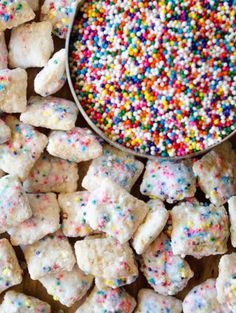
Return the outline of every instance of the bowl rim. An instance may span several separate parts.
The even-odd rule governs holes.
[[[160,160],[160,159],[172,161],[176,160],[180,160],[194,158],[202,155],[206,153],[236,135],[236,129],[232,131],[229,135],[225,137],[221,140],[208,147],[204,150],[182,156],[172,156],[174,157],[166,156],[161,156],[153,155],[142,153],[137,152],[113,141],[100,129],[94,124],[85,111],[79,101],[73,86],[71,75],[70,66],[70,43],[71,35],[75,19],[81,6],[86,0],[83,0],[78,3],[75,11],[72,16],[66,38],[66,43],[65,47],[66,51],[66,72],[68,84],[72,95],[77,106],[79,110],[83,117],[94,132],[98,134],[101,138],[112,146],[128,154],[135,155],[133,156],[154,160]]]

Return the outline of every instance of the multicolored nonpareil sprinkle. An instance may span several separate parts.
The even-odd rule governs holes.
[[[183,289],[184,289],[187,284],[189,279],[194,275],[190,268],[188,263],[183,259],[179,256],[173,255],[170,239],[163,233],[149,246],[142,256],[142,265],[141,269],[145,276],[148,282],[153,288],[157,292],[164,296],[169,295],[174,295]]]
[[[233,1],[214,0],[210,2],[203,0],[190,0],[186,1],[174,0],[101,0],[97,1],[89,0],[84,3],[80,9],[81,13],[75,23],[71,40],[70,55],[70,62],[73,84],[80,102],[92,122],[103,131],[105,135],[117,143],[140,153],[158,156],[182,156],[202,150],[220,141],[236,128],[236,109],[235,105],[236,85],[234,78],[236,73],[236,61],[235,34],[236,28],[235,17],[236,7]]]

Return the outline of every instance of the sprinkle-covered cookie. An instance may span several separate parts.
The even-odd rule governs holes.
[[[137,230],[133,236],[133,240],[132,245],[134,248],[137,254],[142,254],[148,247],[157,237],[161,232],[166,224],[167,220],[168,220],[169,214],[164,205],[162,201],[161,201],[157,199],[155,200],[151,200],[147,202],[147,203],[149,210],[145,219],[142,224],[140,224]]]
[[[130,296],[124,289],[109,289],[99,290],[95,287],[82,305],[77,309],[75,313],[106,313],[104,312],[111,313],[132,313],[136,305],[135,299]]]
[[[229,223],[227,213],[224,207],[217,207],[212,204],[206,205],[195,202],[182,202],[182,203],[174,207],[171,212],[171,216],[173,225],[173,228],[171,236],[173,253],[176,255],[191,255],[197,258],[201,258],[205,256],[220,254],[224,254],[227,250],[227,242],[229,235]]]
[[[62,271],[71,271],[75,263],[75,259],[73,251],[71,246],[67,238],[63,235],[61,231],[57,231],[56,233],[48,235],[37,242],[31,245],[23,247],[23,251],[27,263],[28,269],[31,279],[35,280],[49,274],[54,274],[58,273]]]
[[[23,184],[24,189],[28,192],[36,193],[41,192],[54,192],[61,193],[74,192],[77,188],[77,183],[79,178],[78,171],[78,167],[77,163],[72,162],[51,156],[45,152],[36,162]]]
[[[194,163],[193,168],[195,175],[198,176],[198,183],[200,187],[213,204],[218,205],[218,206],[224,204],[232,196],[236,195],[236,154],[231,145],[230,142],[226,142],[216,148],[205,155],[199,160]]]
[[[6,29],[10,29],[24,23],[33,19],[34,19],[35,15],[33,11],[27,2],[28,1],[22,0],[5,0],[0,2],[0,32],[4,31]]]
[[[217,297],[218,300],[222,305],[229,313],[236,312],[236,253],[232,253],[232,254],[225,255],[221,257],[219,264],[219,273],[218,277],[216,281]],[[225,313],[225,311],[222,312]]]
[[[77,0],[45,0],[43,5],[41,9],[41,20],[45,20],[50,22],[53,26],[53,33],[60,38],[61,38],[65,39],[72,19],[74,14],[76,10],[77,5],[79,1]]]
[[[100,278],[107,279],[120,279],[129,277],[134,276],[138,274],[138,270],[135,263],[134,256],[133,252],[128,243],[122,245],[117,241],[110,237],[104,238],[95,238],[91,237],[81,241],[77,241],[75,244],[75,250],[77,261],[78,267],[85,272]]]
[[[78,109],[75,104],[71,101],[65,99],[53,97],[48,97],[44,98],[37,96],[35,97],[31,97],[28,104],[26,112],[21,114],[20,119],[22,122],[27,123],[36,127],[41,127],[58,130],[69,130],[74,127],[78,112]]]
[[[8,66],[8,52],[5,40],[5,36],[4,32],[0,32],[0,69],[6,69]]]
[[[228,201],[228,208],[230,220],[230,229],[231,243],[233,247],[236,247],[236,196],[232,196]]]
[[[222,305],[217,301],[216,280],[214,279],[209,279],[191,289],[190,291],[185,298],[183,302],[183,312],[186,313],[226,313],[226,311]]]
[[[89,275],[86,275],[75,265],[71,271],[66,271],[60,272],[56,274],[50,274],[43,277],[39,279],[39,280],[46,289],[49,294],[53,296],[53,301],[58,301],[64,305],[68,307],[72,306],[76,302],[80,300],[86,293],[91,286],[93,281],[93,276]]]
[[[101,177],[99,187],[91,192],[87,205],[87,215],[86,220],[92,229],[102,231],[115,238],[121,243],[127,242],[132,236],[144,219],[149,210],[146,203],[132,196],[124,189],[115,183],[114,183],[108,179],[102,179]]]
[[[4,121],[0,119],[0,144],[4,143],[9,140],[11,135],[11,131],[9,127],[6,125]]]
[[[0,233],[4,232],[9,228],[17,225],[21,223],[32,216],[32,211],[27,197],[23,190],[22,184],[16,176],[10,175],[4,175],[0,180]]]
[[[3,112],[12,113],[17,113],[24,112],[26,109],[27,101],[26,97],[27,87],[27,74],[25,70],[20,68],[11,70],[9,69],[4,69],[0,70],[0,108]]]
[[[175,295],[184,288],[185,288],[189,280],[189,279],[193,277],[193,273],[190,268],[188,263],[183,259],[179,256],[174,256],[171,246],[171,242],[167,236],[163,232],[149,247],[142,256],[142,265],[141,269],[145,276],[148,282],[153,288],[157,292],[163,295]]]
[[[100,183],[100,178],[108,178],[122,187],[128,191],[130,190],[142,172],[144,167],[143,163],[137,160],[131,155],[125,153],[114,148],[110,146],[106,145],[103,150],[103,155],[93,160],[89,168],[87,173],[82,182],[82,186],[87,190],[91,191],[98,187]]]
[[[164,296],[157,293],[150,289],[140,289],[138,295],[138,301],[136,309],[133,313],[181,313],[182,311],[182,302],[174,297],[168,296]]]
[[[62,230],[66,237],[82,237],[90,235],[94,232],[87,223],[86,221],[87,209],[86,205],[87,205],[90,193],[86,191],[80,191],[72,193],[63,193],[59,195],[58,200],[60,207],[62,210],[62,220],[63,218],[62,226]]]
[[[59,219],[59,208],[56,196],[56,194],[50,193],[46,194],[29,194],[27,195],[32,213],[32,217],[31,217],[20,224],[7,230],[11,237],[11,243],[14,245],[27,245],[32,244],[45,236],[50,233],[53,233],[60,228]]]
[[[16,292],[12,290],[6,293],[3,300],[2,304],[0,306],[0,312],[3,313],[51,313],[51,309],[50,305],[34,297],[28,296],[22,293]]]
[[[51,37],[52,25],[48,22],[39,22],[37,23],[33,22],[33,23],[24,24],[12,30],[9,45],[9,63],[11,67],[19,67],[23,68],[36,67],[42,67],[46,65],[54,49],[54,46],[52,36]]]
[[[70,161],[78,163],[82,161],[87,161],[96,158],[102,154],[102,147],[98,141],[96,137],[90,129],[76,127],[66,132],[60,131],[52,131],[49,137],[49,143],[47,149],[50,154]]]
[[[196,181],[192,169],[192,165],[191,161],[164,161],[166,160],[153,161],[149,160],[147,163],[146,168],[140,190],[142,194],[152,197],[156,197],[164,201],[171,203],[190,197],[193,197],[196,191]]]
[[[40,156],[48,142],[47,136],[39,132],[29,125],[21,123],[18,119],[13,116],[7,116],[4,120],[7,125],[11,130],[11,137],[9,141],[1,145],[0,146],[0,168],[4,171],[10,174],[18,176],[22,181],[26,178],[37,160]]]
[[[44,97],[55,93],[61,89],[64,86],[66,79],[65,65],[66,61],[66,53],[65,49],[61,49],[61,50],[55,53],[45,66],[36,76],[34,82],[34,89],[36,93]]]
[[[14,250],[8,240],[4,238],[5,239],[0,239],[0,293],[9,288],[22,282],[22,271],[20,267]],[[0,312],[2,312],[1,309],[0,307]]]

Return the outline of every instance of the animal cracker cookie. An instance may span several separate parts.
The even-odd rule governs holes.
[[[153,287],[155,291],[165,296],[168,295],[174,295],[186,287],[189,279],[193,277],[193,273],[190,268],[187,262],[179,256],[174,255],[171,246],[171,242],[167,236],[163,232],[148,248],[142,255],[142,265],[141,269],[149,284]]]
[[[59,208],[56,196],[56,194],[50,193],[46,194],[29,194],[27,195],[29,202],[33,215],[28,219],[16,226],[8,229],[8,233],[10,234],[11,238],[11,243],[14,245],[29,245],[39,240],[50,233],[53,233],[60,228],[59,219]]]
[[[0,293],[9,288],[22,282],[22,271],[20,267],[14,250],[7,239],[3,238],[5,239],[0,239]]]
[[[22,113],[20,117],[20,120],[25,123],[32,125],[36,127],[41,127],[58,130],[69,130],[74,127],[78,112],[78,109],[75,104],[71,101],[65,99],[53,97],[48,97],[44,98],[37,96],[35,97],[31,97],[26,112]]]
[[[133,252],[128,243],[122,245],[117,241],[110,237],[104,238],[86,238],[86,240],[78,241],[75,244],[75,250],[77,261],[79,268],[85,272],[100,278],[107,279],[120,279],[129,277],[134,276],[138,274],[138,270],[135,263]]]
[[[117,288],[118,289],[110,289],[108,288],[103,290],[99,290],[95,287],[82,305],[77,309],[75,313],[102,313],[106,312],[113,313],[132,313],[136,305],[136,302],[125,290]]]
[[[100,183],[100,178],[108,178],[122,187],[128,191],[130,191],[132,187],[142,172],[144,167],[143,163],[137,160],[132,156],[125,153],[107,145],[103,148],[103,155],[93,160],[91,164],[87,173],[82,182],[82,186],[87,190],[92,191],[98,187]]]
[[[228,208],[230,220],[230,229],[231,239],[231,243],[233,247],[236,247],[236,196],[232,196],[228,201]]]
[[[12,70],[8,69],[4,69],[0,70],[0,110],[7,113],[17,113],[24,112],[26,109],[27,101],[26,97],[27,85],[27,72],[23,69],[18,68]]]
[[[64,305],[68,307],[72,306],[76,302],[80,300],[86,293],[91,286],[93,281],[93,276],[89,275],[86,275],[75,265],[71,271],[65,271],[54,274],[50,274],[43,277],[39,279],[39,280],[46,289],[48,293],[52,295],[54,300],[60,302]]]
[[[11,137],[9,141],[1,145],[0,146],[0,168],[4,171],[10,174],[18,176],[23,181],[28,175],[31,169],[43,151],[48,141],[47,137],[43,134],[35,130],[32,126],[25,124],[21,123],[18,119],[12,116],[7,116],[4,120],[6,124],[11,130]]]
[[[28,199],[26,195],[23,190],[22,184],[16,176],[10,175],[4,175],[0,180],[0,233],[4,232],[9,228],[17,225],[21,223],[25,220],[31,217],[32,213]]]
[[[4,143],[4,142],[8,141],[11,135],[11,131],[9,127],[6,125],[4,121],[0,119],[0,144]]]
[[[102,147],[99,143],[95,136],[89,129],[76,127],[66,132],[60,131],[52,131],[49,137],[49,143],[47,149],[50,154],[70,161],[78,163],[82,161],[87,161],[96,158],[102,154]]]
[[[51,156],[45,153],[37,160],[23,184],[24,190],[34,193],[41,192],[53,192],[62,193],[74,192],[77,188],[77,183],[79,178],[78,171],[78,167],[77,163],[70,162],[62,159]]]
[[[36,67],[41,67],[46,65],[54,49],[54,46],[51,34],[52,29],[52,25],[48,22],[41,22],[37,23],[33,22],[33,23],[24,24],[12,30],[11,36],[9,44],[9,63],[11,67],[19,67],[23,68]]]
[[[47,236],[41,239],[37,242],[31,245],[23,247],[23,250],[27,264],[30,277],[34,280],[39,279],[44,276],[50,274],[55,274],[65,270],[67,271],[71,271],[75,263],[75,259],[73,251],[68,240],[61,232],[60,230],[55,233]]]
[[[181,313],[182,311],[182,302],[174,297],[170,296],[165,296],[158,294],[152,290],[150,289],[140,289],[138,295],[138,301],[137,306],[134,312],[135,313],[167,313]]]
[[[176,255],[180,255],[184,257],[186,255],[191,255],[197,258],[201,258],[206,256],[225,253],[227,250],[227,242],[229,235],[229,223],[227,213],[224,207],[217,207],[212,204],[206,205],[198,203],[183,202],[173,208],[171,212],[171,216],[173,225],[173,228],[171,236],[173,253]]]
[[[152,197],[156,197],[162,200],[171,203],[182,200],[189,197],[193,197],[196,191],[196,180],[193,173],[192,169],[192,165],[191,161],[178,161],[154,160],[156,161],[149,160],[147,163],[146,168],[140,190],[142,194]]]
[[[194,163],[193,168],[194,172],[198,177],[198,183],[200,187],[212,203],[219,206],[225,203],[232,196],[236,195],[236,154],[229,142],[225,142],[211,151],[205,155],[199,160]]]
[[[157,200],[150,200],[147,204],[149,208],[149,212],[148,212],[146,217],[142,224],[140,224],[137,230],[133,236],[133,240],[132,245],[134,248],[137,254],[142,254],[161,232],[166,224],[169,216],[169,214],[161,200],[155,199]]]
[[[64,85],[66,80],[65,66],[66,58],[66,53],[65,49],[61,49],[61,50],[55,53],[45,66],[36,76],[34,82],[34,88],[36,93],[44,97],[48,96],[55,93],[61,89]]]
[[[149,209],[148,208],[147,204],[131,195],[124,189],[119,186],[108,179],[101,179],[100,186],[91,193],[87,205],[87,213],[86,218],[87,222],[91,227],[92,229],[102,231],[115,238],[121,243],[127,242],[132,236],[144,219]]]
[[[12,290],[10,291],[9,291],[5,294],[4,299],[1,305],[0,306],[0,312],[3,313],[37,313],[41,312],[46,313],[51,313],[51,308],[49,304],[38,299],[34,297],[28,296],[22,293],[20,293]]]
[[[63,233],[68,237],[82,237],[90,235],[94,232],[86,222],[87,208],[86,206],[90,195],[90,193],[86,191],[79,191],[72,193],[64,193],[60,194],[58,198],[59,204],[62,210],[63,215],[62,216],[63,219],[62,228]]]

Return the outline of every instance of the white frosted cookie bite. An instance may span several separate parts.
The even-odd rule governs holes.
[[[227,243],[229,235],[229,223],[227,213],[223,206],[217,207],[212,204],[208,205],[199,203],[182,202],[174,207],[171,212],[173,228],[171,236],[173,253],[182,256],[191,255],[197,258],[201,258],[205,256],[223,254],[227,251]]]
[[[18,225],[7,230],[11,237],[11,243],[16,246],[19,245],[27,245],[32,244],[50,233],[53,233],[60,228],[59,219],[59,208],[56,195],[57,194],[49,193],[47,194],[29,194],[27,195],[32,212],[32,216]]]
[[[236,312],[236,253],[232,253],[232,254],[225,255],[221,257],[219,264],[219,273],[216,282],[217,298],[224,308],[229,310],[230,313],[232,312]],[[224,310],[223,313],[225,313]]]
[[[4,69],[0,70],[0,110],[7,113],[20,113],[26,111],[27,101],[26,95],[27,91],[27,74],[25,70],[20,68],[11,70],[9,69]]]
[[[8,142],[0,145],[0,168],[5,172],[14,175],[18,176],[23,181],[28,175],[31,169],[35,163],[42,153],[47,144],[48,140],[47,136],[39,132],[29,125],[21,123],[18,119],[13,116],[7,116],[4,120],[7,125],[11,130],[11,136]]]
[[[11,67],[20,67],[25,69],[32,67],[42,67],[46,65],[54,49],[54,46],[52,36],[51,37],[52,25],[48,22],[40,22],[36,23],[34,22],[32,23],[24,24],[12,30],[9,45],[9,63]]]
[[[171,296],[164,296],[157,293],[150,289],[140,289],[138,295],[137,307],[136,308],[134,312],[135,313],[181,313],[182,311],[182,302],[176,298]]]
[[[55,274],[50,274],[43,277],[39,279],[41,283],[46,289],[49,294],[53,296],[54,301],[58,301],[64,305],[68,307],[72,306],[76,302],[80,300],[87,292],[91,286],[93,281],[93,276],[89,275],[86,275],[75,265],[71,271],[65,271]]]
[[[165,207],[163,202],[157,199],[146,202],[149,210],[144,221],[139,226],[133,237],[132,245],[137,254],[142,254],[148,247],[157,237],[162,231],[168,220],[169,214]]]
[[[108,288],[103,290],[99,290],[95,287],[82,305],[77,309],[75,313],[102,313],[107,312],[132,313],[136,305],[135,299],[130,296],[124,289],[110,289]]]
[[[225,313],[223,306],[218,302],[217,297],[216,284],[216,280],[214,279],[209,279],[191,289],[184,299],[183,304],[183,312],[186,313]]]
[[[0,32],[4,31],[6,29],[10,29],[24,23],[33,19],[34,19],[35,15],[33,11],[30,7],[26,0],[21,0],[13,1],[11,0],[0,1]]]
[[[104,279],[99,277],[95,277],[95,283],[96,287],[100,290],[100,289],[113,288],[118,288],[127,285],[132,284],[138,277],[138,273],[137,275],[133,275],[128,277],[116,279]]]
[[[45,0],[41,9],[41,20],[49,21],[53,26],[53,33],[60,38],[65,39],[72,19],[75,13],[77,5],[79,1],[77,0]]]
[[[87,173],[82,182],[82,186],[87,190],[92,191],[100,185],[100,178],[107,178],[116,183],[128,191],[130,191],[132,187],[142,172],[144,167],[143,163],[135,159],[134,156],[125,153],[108,145],[106,145],[103,150],[103,154],[99,157],[93,160],[89,168]]]
[[[21,114],[20,119],[23,122],[32,125],[36,127],[41,127],[58,130],[68,130],[72,129],[75,125],[76,117],[77,119],[78,110],[77,106],[71,101],[65,99],[54,97],[47,97],[45,98],[37,96],[34,96],[30,98],[27,108],[25,112]]]
[[[205,155],[199,160],[195,162],[193,166],[193,170],[195,174],[198,178],[198,183],[200,187],[212,203],[219,206],[225,203],[232,196],[236,195],[236,153],[232,148],[231,143],[227,141],[209,152]]]
[[[185,288],[189,280],[193,277],[193,273],[188,263],[184,259],[179,256],[174,255],[172,249],[170,240],[163,232],[148,248],[142,255],[142,264],[141,269],[148,282],[154,290],[164,296],[169,295],[174,295],[181,291],[181,290]]]
[[[15,251],[14,250],[8,240],[4,238],[5,239],[0,239],[0,293],[1,293],[12,286],[20,284],[22,281],[22,271],[18,262]]]
[[[39,9],[39,0],[26,0],[29,5],[33,11],[38,11]]]
[[[78,241],[75,244],[75,252],[79,268],[85,272],[94,276],[99,277],[105,279],[120,279],[138,275],[138,270],[136,266],[133,252],[128,243],[122,245],[117,241],[110,237],[100,238],[95,238],[91,237],[84,240]]]
[[[230,229],[231,243],[233,247],[236,247],[236,196],[232,196],[228,201],[228,207],[230,222]]]
[[[10,175],[4,175],[0,180],[0,233],[5,232],[9,227],[15,226],[19,224],[25,220],[31,217],[32,213],[28,199],[26,195],[23,190],[22,184],[16,176]]]
[[[6,69],[8,66],[8,52],[5,40],[5,36],[4,32],[0,32],[0,69]]]
[[[83,161],[87,161],[96,158],[102,154],[102,147],[98,141],[96,137],[90,129],[76,127],[66,132],[60,131],[52,131],[49,137],[49,143],[47,147],[49,154],[68,160],[72,162],[76,162],[78,163]]]
[[[55,233],[47,236],[41,239],[37,242],[31,245],[25,246],[23,248],[24,255],[27,263],[28,269],[31,279],[35,280],[39,279],[44,276],[50,274],[55,274],[64,271],[71,271],[75,263],[75,257],[71,246],[67,238],[63,235],[61,231],[58,231]]]
[[[66,74],[65,70],[66,54],[65,49],[61,49],[61,50],[55,53],[45,66],[36,76],[34,82],[34,89],[36,93],[44,97],[51,95],[55,93],[61,89],[64,85],[66,81]]]
[[[156,197],[164,201],[171,203],[182,200],[189,197],[193,197],[196,191],[196,180],[193,173],[191,161],[174,161],[158,160],[156,161],[148,160],[142,182],[140,188],[141,193],[147,196],[152,197]]]
[[[11,135],[11,131],[9,127],[6,125],[4,121],[0,119],[0,144],[4,143],[9,140]]]
[[[127,242],[132,236],[144,219],[149,210],[146,203],[134,197],[125,190],[115,183],[114,183],[108,179],[100,179],[99,187],[90,193],[89,199],[87,205],[87,211],[86,220],[92,229],[104,232],[116,239],[121,243]]]
[[[38,299],[34,297],[33,297],[11,290],[6,293],[3,300],[2,304],[0,306],[0,312],[3,313],[37,313],[41,312],[46,313],[51,313],[51,308],[49,304]]]
[[[45,193],[50,192],[65,193],[74,192],[77,188],[77,183],[79,178],[78,171],[78,164],[65,160],[51,156],[44,152],[36,162],[25,181],[23,183],[24,190],[27,192],[36,193],[43,192]]]
[[[66,237],[82,237],[90,235],[94,232],[87,223],[86,220],[87,210],[86,205],[87,205],[90,193],[86,191],[80,191],[72,193],[63,193],[59,195],[58,199],[59,205],[62,211],[62,230]]]

